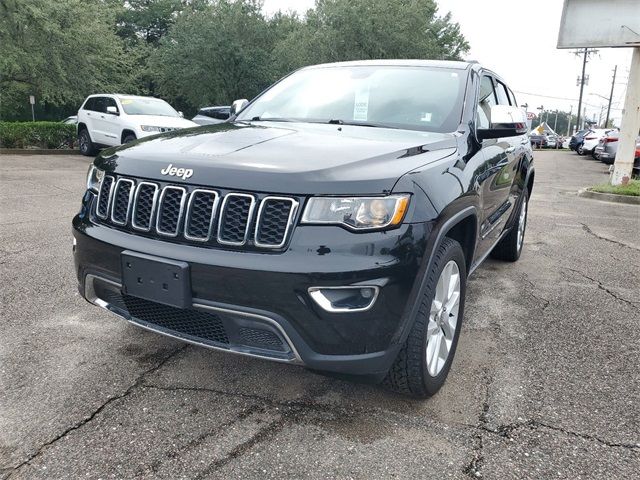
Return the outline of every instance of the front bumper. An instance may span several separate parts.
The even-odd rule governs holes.
[[[408,303],[413,294],[431,224],[409,224],[392,231],[355,234],[338,227],[326,226],[300,226],[295,229],[289,248],[284,253],[262,253],[205,248],[160,241],[97,225],[88,219],[92,194],[87,194],[82,212],[73,219],[74,257],[80,292],[88,300],[142,327],[209,347],[286,362],[302,364],[310,368],[352,374],[380,376],[388,370],[401,345],[401,334],[408,319]],[[158,257],[187,262],[190,268],[193,305],[184,315],[205,313],[218,316],[227,332],[228,343],[204,341],[196,335],[185,335],[140,314],[133,314],[119,290],[122,280],[120,255],[125,249]],[[309,287],[377,285],[380,292],[370,310],[356,312],[326,312],[310,298]],[[276,351],[250,345],[238,335],[239,328],[269,331],[281,340],[282,347]]]

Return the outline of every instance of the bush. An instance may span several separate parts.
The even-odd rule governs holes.
[[[59,122],[0,122],[0,147],[9,148],[43,148],[48,149],[69,148],[73,148],[76,136],[76,126],[73,124],[66,124]]]

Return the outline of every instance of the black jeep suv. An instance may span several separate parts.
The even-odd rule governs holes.
[[[512,262],[520,257],[534,175],[531,146],[526,133],[526,117],[502,78],[474,63],[427,61],[363,61],[311,66],[287,76],[253,100],[234,102],[231,119],[226,123],[171,132],[103,151],[90,167],[81,209],[73,221],[75,264],[81,293],[87,300],[147,329],[206,347],[382,381],[395,390],[418,397],[433,395],[443,384],[455,353],[463,316],[466,279],[489,254]]]

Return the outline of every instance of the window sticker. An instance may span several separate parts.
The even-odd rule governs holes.
[[[353,118],[356,121],[368,121],[369,91],[369,85],[359,87],[356,91],[355,96]]]
[[[124,105],[132,104],[133,102],[133,100],[131,99],[121,99],[121,104]]]
[[[422,112],[420,120],[422,122],[431,122],[432,118],[432,113],[430,112]]]

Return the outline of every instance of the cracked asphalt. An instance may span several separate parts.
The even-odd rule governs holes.
[[[79,156],[0,156],[0,478],[312,478],[638,478],[640,459],[640,206],[604,203],[576,196],[578,188],[608,180],[604,164],[567,152],[536,152],[536,175],[524,252],[517,264],[487,261],[469,282],[465,321],[452,371],[443,390],[426,402],[400,397],[375,386],[350,383],[318,375],[302,368],[205,350],[138,329],[78,298],[72,264],[70,222],[79,205],[89,160]]]

